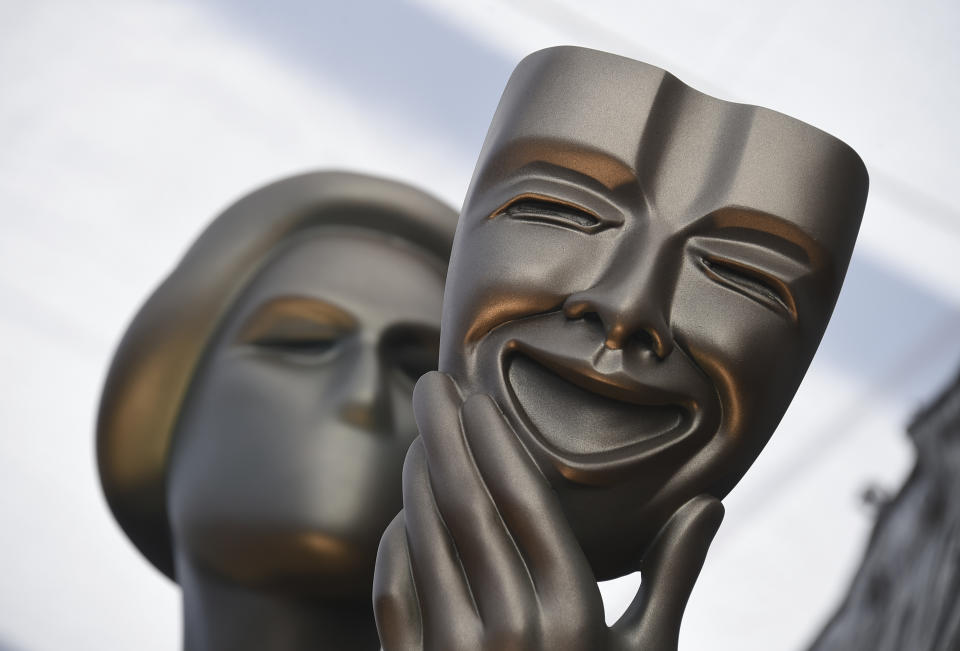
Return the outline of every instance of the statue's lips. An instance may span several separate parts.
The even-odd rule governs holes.
[[[656,445],[665,438],[670,439],[688,429],[691,425],[692,409],[689,399],[647,382],[643,382],[622,373],[602,374],[590,363],[561,356],[542,355],[530,350],[519,350],[510,356],[506,373],[508,383],[518,409],[536,435],[557,453],[582,458],[597,455],[608,456],[618,450],[640,444]]]

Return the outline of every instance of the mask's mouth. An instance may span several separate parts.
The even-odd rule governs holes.
[[[625,382],[615,374],[608,376],[598,371],[592,364],[568,358],[537,354],[533,351],[516,351],[507,359],[506,380],[520,417],[524,419],[534,435],[560,456],[588,461],[592,457],[610,458],[626,448],[651,451],[680,436],[691,428],[695,409],[688,399],[649,383]]]

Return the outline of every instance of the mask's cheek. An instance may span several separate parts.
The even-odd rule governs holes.
[[[501,217],[487,220],[458,234],[448,272],[442,326],[441,356],[455,349],[463,350],[499,325],[524,316],[560,309],[567,296],[588,287],[604,263],[595,236],[564,228],[522,222]]]
[[[691,265],[686,265],[680,275],[671,312],[671,327],[678,344],[683,347],[716,388],[722,405],[722,428],[725,435],[740,438],[768,438],[793,396],[808,361],[803,349],[801,332],[796,322],[741,293],[712,281]]]

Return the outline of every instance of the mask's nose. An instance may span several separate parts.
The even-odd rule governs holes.
[[[602,324],[605,334],[605,346],[611,349],[623,349],[635,342],[653,351],[661,360],[671,353],[674,345],[668,322],[669,304],[672,296],[673,282],[663,263],[658,263],[657,257],[640,252],[631,256],[618,255],[601,279],[591,288],[568,296],[562,307],[567,318],[587,318],[594,314]]]
[[[386,372],[375,343],[364,341],[344,380],[344,403],[340,410],[340,415],[342,420],[355,426],[372,431],[387,430],[392,418],[389,400]]]

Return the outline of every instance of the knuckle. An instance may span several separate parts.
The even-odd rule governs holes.
[[[455,488],[443,485],[436,487],[435,493],[438,504],[446,518],[462,519],[466,522],[479,523],[480,526],[490,526],[490,510],[485,494],[480,493],[479,487],[461,486]]]
[[[518,651],[539,648],[538,639],[539,624],[537,613],[531,609],[520,606],[507,609],[494,618],[487,625],[484,636],[485,649],[511,651],[516,650]]]
[[[374,616],[379,621],[390,619],[391,615],[400,609],[403,602],[402,594],[399,590],[390,588],[383,588],[374,592],[373,601]]]
[[[604,618],[603,611],[597,612],[595,608],[588,607],[583,604],[563,604],[553,609],[546,628],[554,635],[558,635],[562,638],[572,640],[583,640],[592,637],[592,633],[598,629],[598,623],[603,622]]]
[[[402,472],[402,491],[405,503],[410,498],[410,492],[416,490],[420,483],[423,479],[422,475],[426,471],[425,460],[425,453],[422,442],[418,437],[410,446],[405,457]]]
[[[401,598],[409,588],[408,584],[411,580],[408,572],[403,571],[408,563],[408,552],[407,548],[404,522],[401,512],[391,523],[385,531],[381,539],[377,553],[374,574],[373,595],[375,603],[385,603]]]
[[[535,637],[530,630],[517,630],[510,628],[505,628],[497,627],[488,631],[485,636],[483,648],[492,651],[524,651],[537,648]]]
[[[374,585],[372,593],[373,603],[375,614],[387,613],[399,607],[405,601],[405,595],[410,592],[394,574],[385,580],[377,581]]]
[[[446,622],[441,626],[441,630],[431,629],[426,630],[426,643],[423,647],[429,651],[476,651],[484,649],[478,630],[473,626],[460,619],[454,618],[453,620]]]

